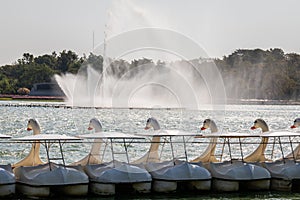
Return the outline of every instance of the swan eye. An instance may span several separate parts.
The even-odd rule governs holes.
[[[203,123],[207,123],[205,119]]]
[[[256,123],[257,123],[257,119],[256,121],[253,122]]]
[[[150,121],[150,119],[148,119],[147,122],[148,124]]]
[[[293,121],[296,122],[297,122],[297,120]]]

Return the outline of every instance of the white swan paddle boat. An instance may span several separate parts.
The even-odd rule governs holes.
[[[91,149],[88,155],[87,155],[83,158],[82,159],[71,164],[72,165],[80,165],[84,166],[88,164],[90,165],[93,164],[99,164],[103,162],[103,159],[100,153],[102,142],[103,144],[103,140],[98,138],[99,139],[94,139]],[[95,132],[102,132],[102,126],[100,121],[96,118],[92,118],[89,123],[88,130],[95,130]]]
[[[13,139],[13,140],[24,143],[27,142],[34,143],[38,144],[39,143],[45,146],[48,161],[49,162],[45,164],[41,164],[34,166],[17,166],[14,170],[16,176],[17,188],[17,192],[29,197],[38,198],[45,198],[54,195],[79,196],[84,196],[88,194],[88,185],[89,181],[88,177],[80,167],[74,168],[65,166],[65,164],[62,147],[66,142],[72,142],[80,140],[79,138],[64,135],[54,134],[37,134],[35,135],[27,136]],[[55,143],[59,145],[61,156],[54,158],[50,157],[50,147]],[[28,130],[35,129],[39,126],[36,120],[30,119],[28,122]],[[60,160],[64,163],[60,164],[56,164],[50,161],[53,160]],[[28,158],[26,161],[28,163],[34,163],[33,161],[29,162]],[[39,154],[39,152],[34,152],[35,155]]]
[[[206,191],[210,190],[211,186],[211,176],[208,170],[207,170],[199,163],[190,163],[188,162],[185,137],[194,137],[198,133],[191,133],[178,130],[161,130],[158,121],[154,118],[148,118],[145,129],[153,127],[154,131],[146,133],[140,133],[139,135],[147,136],[152,137],[151,146],[148,152],[142,158],[137,160],[142,162],[151,175],[153,180],[152,189],[155,192],[173,192],[179,189],[178,185],[182,186],[184,189],[202,191]],[[168,142],[171,148],[172,160],[163,162],[156,162],[161,159],[158,155],[158,147],[160,143],[160,138],[164,138],[164,142]],[[181,158],[175,158],[172,138],[181,136],[184,140],[182,141],[185,155],[183,156],[184,160],[178,160]]]
[[[240,133],[218,132],[218,129],[214,121],[210,119],[206,119],[203,124],[201,130],[206,130],[204,129],[211,128],[212,133],[203,134],[197,137],[215,138],[209,147],[211,149],[206,149],[206,154],[208,151],[209,155],[199,156],[205,161],[210,161],[209,157],[214,155],[215,146],[217,141],[216,138],[223,139],[223,148],[227,143],[229,152],[230,160],[221,162],[211,162],[204,164],[209,170],[213,178],[212,185],[212,189],[216,191],[227,192],[232,192],[240,190],[268,190],[270,185],[270,173],[265,168],[252,164],[244,162],[243,153],[241,142],[241,138],[252,137],[256,136],[244,133]],[[231,140],[234,138],[239,140],[237,143],[240,149],[241,159],[234,159],[232,155],[232,144]],[[222,151],[221,156],[224,155]],[[198,157],[196,160],[199,161]],[[213,157],[214,161],[216,159]]]
[[[0,197],[5,197],[12,196],[14,193],[15,195],[15,182],[16,184],[15,176],[12,171],[12,166],[9,164],[5,164],[7,165],[0,165]],[[11,138],[11,136],[0,134],[0,139],[7,139]]]
[[[272,145],[273,146],[272,151],[274,154],[275,142],[279,148],[280,153],[281,151],[282,158],[274,161],[270,160],[261,163],[261,165],[265,167],[271,174],[272,179],[271,180],[271,185],[270,189],[280,191],[289,191],[293,190],[298,191],[300,190],[300,164],[296,160],[296,154],[293,148],[293,138],[300,138],[300,133],[291,132],[285,131],[270,131],[265,121],[261,119],[256,119],[252,128],[252,129],[257,128],[261,128],[262,130],[261,137],[264,138],[263,141],[267,141],[272,137],[274,141]],[[292,153],[291,153],[286,156],[284,155],[284,151],[283,144],[287,144],[291,149]],[[260,155],[265,154],[263,149]],[[265,146],[264,149],[266,148],[267,144],[262,144]],[[259,158],[259,155],[256,156],[253,156]],[[262,159],[258,159],[259,162]],[[286,141],[282,140],[286,139]]]
[[[150,174],[143,167],[130,164],[128,153],[127,149],[129,144],[134,140],[144,139],[144,137],[127,134],[120,132],[96,132],[91,134],[79,135],[78,137],[86,139],[93,139],[98,142],[102,141],[105,145],[105,147],[109,144],[112,157],[112,161],[108,163],[96,164],[89,164],[85,165],[85,171],[89,177],[90,183],[90,190],[93,194],[102,195],[112,195],[116,194],[118,187],[128,186],[136,192],[141,193],[151,193],[151,185],[152,179]],[[97,119],[92,119],[90,124],[89,129],[94,128],[98,131],[100,123]],[[115,160],[115,154],[125,154],[127,162],[120,162]],[[124,146],[124,152],[116,152],[114,145],[121,142]],[[129,193],[128,189],[126,192]],[[104,157],[105,149],[103,155]]]

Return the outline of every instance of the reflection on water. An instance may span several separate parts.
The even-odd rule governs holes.
[[[96,117],[101,120],[104,131],[121,131],[127,133],[135,133],[144,132],[145,121],[151,116],[155,117],[160,121],[161,128],[168,129],[179,129],[194,132],[200,132],[199,128],[202,124],[203,120],[207,118],[213,118],[220,129],[232,132],[253,132],[250,128],[256,118],[262,118],[269,124],[270,130],[289,130],[295,118],[299,117],[300,106],[292,105],[230,105],[226,106],[226,110],[217,115],[213,110],[199,110],[161,109],[99,109],[69,108],[60,105],[53,107],[48,105],[44,107],[36,106],[5,106],[8,102],[0,102],[0,133],[10,135],[13,137],[19,137],[33,134],[26,130],[27,122],[29,118],[34,118],[38,120],[43,133],[55,133],[75,136],[75,135],[91,133],[87,129],[90,118]],[[127,197],[119,196],[113,197],[119,199],[127,198],[134,199],[163,199],[167,198],[178,199],[221,199],[278,199],[287,198],[300,199],[300,195],[296,193],[291,194],[273,193],[266,193],[234,194],[220,195],[216,194],[202,195],[195,195],[172,194],[167,196],[161,195],[154,195],[138,197],[133,196]],[[18,144],[5,141],[1,141],[0,156],[0,162],[4,164],[9,163],[15,163],[21,159],[28,153],[31,146],[30,144]],[[66,163],[71,163],[78,160],[86,155],[90,151],[91,143],[86,142],[80,143],[65,144],[64,148]],[[203,139],[188,138],[188,155],[189,159],[195,158],[204,150],[207,144],[197,142],[204,142]],[[133,143],[129,149],[130,156],[130,160],[134,160],[142,156],[148,149],[150,144]],[[257,144],[250,144],[243,146],[244,155],[251,152]],[[165,159],[170,159],[170,148],[166,144],[162,156]],[[180,148],[176,148],[175,156],[183,153]],[[41,158],[45,159],[44,149],[41,147]],[[117,148],[122,148],[122,144],[116,144]],[[58,148],[53,148],[53,153],[57,152]],[[106,154],[107,162],[111,158]],[[219,146],[216,151],[221,151]],[[276,156],[281,156],[279,151]],[[90,197],[89,199],[100,199]],[[245,139],[248,143],[250,139]],[[225,159],[229,157],[225,155]]]
[[[205,194],[189,193],[182,193],[160,194],[152,194],[126,195],[127,194],[112,196],[114,197],[101,197],[91,196],[84,198],[76,198],[76,200],[123,200],[127,199],[134,200],[162,200],[169,199],[192,200],[197,200],[201,199],[204,200],[208,199],[211,200],[216,199],[229,200],[254,200],[252,199],[261,200],[281,200],[294,199],[292,200],[300,199],[300,193],[275,192],[243,192],[239,193],[212,193],[208,194],[204,193]],[[47,200],[72,200],[75,198],[61,197],[62,198],[56,197],[55,199],[50,198]]]

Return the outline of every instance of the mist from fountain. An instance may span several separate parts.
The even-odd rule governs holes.
[[[189,38],[181,34],[171,30],[160,28],[152,28],[155,23],[151,22],[151,18],[147,16],[143,10],[128,4],[124,4],[124,0],[121,4],[115,4],[109,14],[109,19],[106,27],[104,43],[99,45],[93,50],[93,54],[104,56],[103,60],[103,71],[101,72],[90,67],[83,66],[76,75],[71,74],[55,75],[55,79],[66,95],[66,103],[72,106],[91,107],[131,107],[156,108],[160,107],[167,108],[177,108],[200,109],[204,105],[208,105],[211,109],[216,109],[216,105],[224,105],[226,101],[225,91],[222,79],[218,69],[213,62],[201,61],[201,59],[191,60],[191,58],[206,58],[208,57],[204,50],[199,45]],[[146,63],[142,63],[135,67],[127,70],[125,74],[121,77],[117,77],[110,73],[110,66],[113,61],[125,59],[129,62],[133,60],[137,60],[140,58],[153,58],[153,62]],[[153,26],[149,28],[140,28],[143,23]],[[153,63],[159,60],[167,61],[160,65]],[[122,29],[122,27],[129,27],[133,30],[130,30]],[[177,61],[170,62],[170,58]],[[124,13],[129,11],[130,15]],[[121,16],[130,16],[125,18]]]

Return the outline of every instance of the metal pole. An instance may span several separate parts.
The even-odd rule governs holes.
[[[129,158],[126,144],[125,139],[126,138],[123,138],[124,148],[125,148],[126,156],[128,164],[129,164]]]
[[[241,138],[239,137],[240,150],[241,152],[242,162],[244,162],[243,157],[243,152],[242,147]]]
[[[289,135],[290,147],[291,145],[292,154],[294,162],[295,163],[296,163],[296,159],[295,154],[293,150],[292,141],[290,136]]]
[[[171,135],[170,138],[170,142],[172,155],[174,166],[175,164],[175,160],[173,159],[175,159],[173,146],[171,138]]]
[[[231,149],[230,145],[229,138],[227,138],[227,142],[229,150],[229,153],[231,162],[232,164],[232,158]]]
[[[111,147],[112,156],[113,160],[113,165],[115,168],[115,164],[114,151],[113,146],[112,139],[110,139]]]
[[[61,157],[63,162],[64,168],[66,168],[65,164],[64,155],[63,154],[61,141],[59,139],[59,143],[61,155],[63,157]]]
[[[183,135],[183,140],[184,148],[185,158],[187,162],[188,160],[186,148],[186,145],[185,138]]]
[[[49,167],[50,171],[52,171],[51,166],[49,152],[50,144],[48,148],[47,143],[47,142],[45,139],[45,145],[46,151],[48,162]]]
[[[283,161],[285,164],[284,154],[282,146],[280,137],[278,137],[279,141],[280,148],[282,155]],[[274,139],[275,139],[275,138],[274,137]]]
[[[273,159],[274,153],[275,143],[275,139],[274,137],[273,144],[271,154],[271,159]]]

